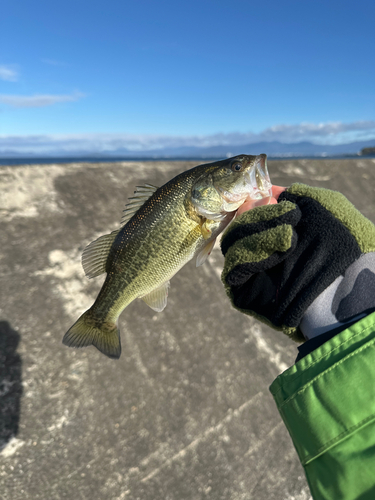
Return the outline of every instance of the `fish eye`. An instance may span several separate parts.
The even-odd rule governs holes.
[[[237,172],[239,172],[243,170],[243,166],[242,164],[237,162],[238,163],[234,163],[231,168],[232,168],[232,171]]]

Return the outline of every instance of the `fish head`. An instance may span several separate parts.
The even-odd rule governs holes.
[[[220,220],[224,218],[228,212],[234,212],[249,198],[255,200],[270,196],[272,186],[268,172],[267,165],[267,154],[261,154],[256,156],[248,155],[240,155],[214,163],[205,165],[206,169],[193,185],[191,192],[191,201],[199,215],[215,220]]]

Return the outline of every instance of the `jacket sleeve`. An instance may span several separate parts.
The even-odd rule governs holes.
[[[272,384],[270,389],[282,418],[290,434],[304,469],[314,500],[330,500],[334,499],[357,500],[375,500],[375,313],[372,313],[326,342],[283,373]]]

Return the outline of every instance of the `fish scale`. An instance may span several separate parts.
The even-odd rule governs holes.
[[[155,311],[162,311],[166,305],[170,279],[190,260],[197,254],[197,265],[202,264],[211,251],[217,237],[233,218],[238,207],[248,198],[269,196],[271,187],[266,164],[266,155],[253,156],[240,155],[233,158],[199,166],[182,173],[159,188],[148,185],[138,188],[124,212],[125,223],[122,228],[91,243],[84,251],[82,260],[85,272],[91,278],[106,272],[107,276],[93,306],[83,314],[64,336],[63,343],[71,347],[81,347],[92,345],[111,358],[119,358],[121,351],[120,334],[116,324],[120,313],[136,298],[141,298]]]

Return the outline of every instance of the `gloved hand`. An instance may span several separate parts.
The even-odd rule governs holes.
[[[225,261],[222,278],[227,293],[235,308],[260,320],[300,342],[367,314],[375,309],[375,253],[375,226],[367,219],[340,193],[321,188],[315,188],[300,184],[294,184],[279,196],[277,204],[257,207],[238,216],[223,235],[221,246]]]

